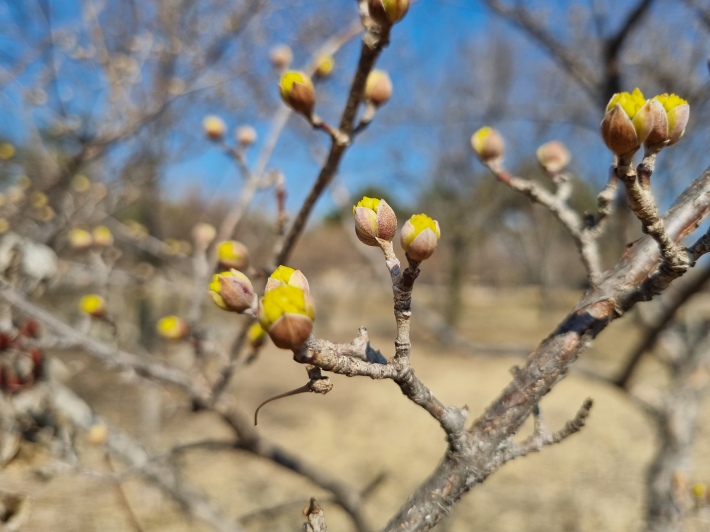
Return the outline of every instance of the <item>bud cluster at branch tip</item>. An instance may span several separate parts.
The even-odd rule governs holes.
[[[259,304],[258,317],[260,325],[269,335],[276,346],[283,349],[298,349],[309,337],[312,331],[315,312],[313,301],[309,291],[287,284],[281,284],[265,293]]]
[[[239,271],[232,269],[232,270],[219,273],[214,275],[209,285],[209,293],[216,305],[225,310],[240,313],[254,312],[257,301],[257,297],[255,293],[251,282],[247,276]]]
[[[368,5],[370,17],[378,24],[382,26],[390,26],[400,21],[406,14],[409,8],[410,0],[368,0]]]
[[[404,225],[400,233],[401,244],[408,258],[415,261],[420,262],[430,257],[436,249],[441,234],[438,222],[425,214],[418,214],[412,216]]]
[[[556,174],[565,168],[569,163],[571,159],[570,152],[562,142],[553,140],[546,143],[540,146],[536,153],[538,161],[544,170],[551,174]]]
[[[372,70],[366,80],[364,91],[364,100],[376,107],[379,107],[386,103],[391,97],[393,89],[391,80],[387,72],[383,70]]]
[[[298,71],[287,71],[282,77],[279,86],[280,94],[283,101],[295,111],[302,114],[307,118],[311,119],[316,97],[313,84],[311,80],[305,73]]]
[[[377,239],[381,239],[387,241],[392,241],[396,233],[397,227],[397,219],[393,210],[384,199],[378,199],[365,196],[352,208],[355,220],[355,232],[360,241],[369,246],[379,246]]]
[[[484,126],[476,131],[471,138],[471,144],[476,154],[483,164],[488,165],[501,162],[504,154],[505,143],[498,131],[488,126]]]
[[[169,315],[159,319],[156,325],[156,330],[163,339],[170,340],[180,340],[186,338],[189,332],[189,327],[186,321],[179,317],[174,315]]]
[[[245,270],[249,264],[249,252],[247,247],[243,243],[236,241],[230,240],[218,243],[216,247],[216,251],[219,267],[225,270],[233,269],[240,270]]]

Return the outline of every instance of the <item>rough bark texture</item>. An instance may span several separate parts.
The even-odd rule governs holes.
[[[455,501],[506,462],[506,448],[513,446],[512,437],[546,394],[565,376],[570,365],[600,332],[612,321],[622,315],[640,301],[648,300],[668,286],[671,281],[683,273],[675,269],[659,266],[659,245],[649,236],[645,236],[629,248],[615,267],[603,276],[596,287],[587,291],[574,308],[551,335],[547,337],[529,357],[526,366],[517,373],[514,379],[501,394],[474,423],[466,437],[450,444],[448,451],[439,466],[390,521],[385,530],[389,532],[400,531],[412,532],[430,530],[450,511]],[[673,242],[678,242],[698,227],[710,209],[710,169],[708,169],[680,197],[662,219],[667,232]]]

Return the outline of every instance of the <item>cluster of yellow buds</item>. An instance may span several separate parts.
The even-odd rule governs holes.
[[[102,248],[106,248],[112,246],[114,242],[113,236],[109,228],[105,226],[96,226],[90,231],[79,228],[75,228],[69,231],[68,236],[68,241],[71,248],[75,250],[84,250],[91,247]]]
[[[267,333],[277,347],[288,349],[298,349],[310,337],[315,316],[315,309],[308,282],[302,271],[281,265],[268,278],[263,297],[258,301],[251,282],[247,276],[234,269],[214,275],[209,287],[209,293],[216,305],[225,310],[258,316],[258,323],[251,326],[247,334],[250,345],[256,349],[264,343]]]
[[[382,241],[391,242],[396,234],[397,226],[397,219],[393,210],[384,199],[378,199],[365,196],[353,207],[356,236],[365,244],[371,246],[378,246]],[[410,260],[420,262],[430,257],[436,249],[440,236],[440,230],[438,222],[425,214],[419,214],[411,216],[404,225],[400,234],[401,245]]]
[[[624,159],[630,159],[643,144],[651,153],[656,153],[664,147],[675,144],[683,135],[689,118],[689,106],[687,101],[674,94],[662,94],[646,100],[639,88],[635,88],[631,93],[623,92],[613,95],[606,108],[606,112],[601,124],[601,134],[606,145],[617,156]]]

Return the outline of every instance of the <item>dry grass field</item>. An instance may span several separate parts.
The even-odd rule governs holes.
[[[641,530],[643,510],[644,471],[654,449],[654,434],[644,415],[612,387],[571,373],[540,406],[550,428],[559,428],[589,396],[596,402],[586,429],[559,445],[509,464],[462,500],[439,529],[446,532],[487,531],[576,532]],[[393,383],[334,377],[335,389],[326,396],[302,395],[271,404],[261,411],[259,430],[269,438],[363,489],[381,473],[384,478],[367,500],[371,521],[380,527],[435,466],[445,447],[442,431],[426,413],[405,399]],[[189,478],[210,493],[235,518],[241,518],[248,532],[292,532],[301,529],[301,509],[314,494],[325,507],[330,531],[343,532],[352,530],[347,518],[328,500],[328,496],[307,481],[268,462],[234,451],[193,451],[179,458]],[[32,515],[24,531],[132,531],[114,482],[87,474],[69,473],[36,446],[27,443],[17,459],[0,472],[0,485],[5,491],[26,493],[32,499]],[[164,451],[171,443],[229,437],[229,431],[210,415],[192,413],[180,397],[142,383],[124,383],[114,374],[108,374],[81,355],[60,356],[72,372],[69,383],[110,422],[148,440],[156,452]],[[437,292],[424,284],[415,289],[413,364],[418,374],[444,402],[468,406],[473,420],[510,379],[510,368],[522,358],[454,351],[438,346],[417,320],[416,305],[436,304]],[[577,295],[573,292],[555,292],[543,311],[537,288],[501,289],[473,288],[467,290],[463,335],[481,342],[533,345],[550,332]],[[359,325],[369,326],[372,344],[387,354],[391,351],[394,328],[387,295],[344,289],[337,297],[312,286],[322,309],[315,334],[337,341],[350,341]],[[305,370],[286,353],[270,347],[250,366],[237,375],[230,390],[249,413],[265,398],[305,383]],[[137,476],[129,476],[121,486],[144,531],[198,531],[206,528],[188,519],[175,504]],[[630,317],[614,324],[577,363],[608,374],[635,343],[637,332]],[[107,462],[102,448],[89,445],[83,434],[77,440],[83,467],[101,472],[124,467],[117,459]],[[710,422],[698,432],[692,480],[710,479]],[[147,425],[143,413],[148,401],[162,404],[159,421]],[[692,532],[710,529],[708,515],[691,519],[686,530]],[[644,378],[654,380],[661,370],[649,364],[643,367]],[[230,320],[219,314],[226,335],[233,330]]]

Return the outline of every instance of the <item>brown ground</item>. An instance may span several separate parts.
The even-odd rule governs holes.
[[[550,428],[559,428],[589,396],[596,402],[586,429],[557,446],[507,465],[458,503],[451,517],[437,529],[448,532],[485,531],[639,531],[642,524],[645,468],[654,450],[654,434],[646,418],[616,390],[572,374],[540,405]],[[370,519],[380,527],[435,466],[445,447],[442,432],[426,413],[405,399],[392,383],[334,377],[335,389],[326,396],[302,395],[269,405],[261,412],[259,430],[263,435],[362,488],[383,472],[387,475],[368,502]],[[300,510],[313,494],[323,502],[331,532],[348,532],[353,528],[323,492],[305,480],[270,463],[236,452],[198,451],[182,459],[190,479],[210,492],[232,517],[243,519],[247,531],[292,532],[302,529]],[[0,489],[28,494],[33,500],[33,514],[24,531],[133,531],[111,482],[73,473],[52,472],[46,459],[27,445],[20,458],[0,472]],[[178,397],[151,391],[147,385],[125,385],[88,364],[72,377],[72,384],[107,420],[140,435],[146,432],[137,421],[145,402],[162,397],[162,426],[148,429],[156,450],[168,449],[170,442],[229,437],[229,432],[211,415],[190,413]],[[521,359],[442,351],[418,324],[415,306],[413,362],[419,376],[446,403],[469,406],[472,418],[478,415],[510,379],[509,369]],[[542,310],[536,288],[499,291],[478,288],[469,290],[463,333],[476,341],[533,345],[552,330],[577,294],[555,293],[553,308]],[[394,326],[387,295],[360,291],[338,296],[322,291],[315,296],[321,309],[330,309],[319,316],[316,334],[337,341],[351,341],[359,324],[369,326],[372,344],[387,353],[391,350]],[[262,399],[305,383],[305,371],[284,352],[269,348],[236,378],[231,389],[250,413]],[[188,531],[205,529],[184,516],[175,505],[135,476],[122,484],[131,506],[146,531]],[[629,318],[613,324],[579,362],[609,372],[634,343],[636,332]],[[699,429],[691,480],[710,480],[710,422]],[[101,449],[87,445],[83,437],[79,437],[83,466],[101,471],[108,470]],[[435,302],[435,291],[419,285],[415,290],[415,305]],[[693,518],[687,531],[710,530],[710,519]],[[653,379],[661,370],[648,364],[643,372]],[[286,503],[293,503],[264,515],[261,510]],[[87,361],[82,355],[65,357],[65,361]]]

